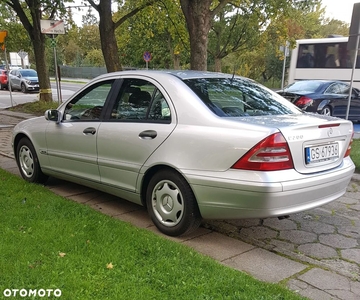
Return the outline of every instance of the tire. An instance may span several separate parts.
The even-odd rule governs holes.
[[[196,199],[189,185],[181,175],[174,171],[164,169],[155,174],[151,179],[147,188],[146,199],[147,209],[152,221],[159,230],[163,233],[170,236],[179,236],[190,232],[198,228],[201,222],[201,218]]]
[[[22,83],[21,86],[21,92],[23,93],[27,93],[27,91],[26,87],[24,83]]]
[[[17,145],[16,156],[17,165],[18,165],[21,176],[27,181],[33,183],[45,183],[49,177],[42,172],[36,152],[32,144],[28,138],[22,138]]]
[[[332,115],[331,107],[330,106],[326,106],[321,110],[320,114],[329,116],[333,116]]]

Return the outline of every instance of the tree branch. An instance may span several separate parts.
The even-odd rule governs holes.
[[[136,8],[124,16],[120,18],[117,22],[114,23],[115,29],[117,28],[127,20],[138,13],[139,12],[145,8],[149,6],[150,6],[156,2],[156,0],[151,0],[140,6]]]

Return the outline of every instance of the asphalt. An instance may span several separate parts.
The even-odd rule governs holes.
[[[82,204],[91,206],[92,208],[110,216],[151,231],[156,234],[191,247],[229,267],[247,273],[260,280],[273,283],[279,283],[307,298],[316,300],[339,299],[349,300],[354,299],[360,299],[360,174],[354,174],[345,195],[337,200],[325,206],[308,211],[292,215],[286,219],[271,218],[267,219],[229,220],[204,221],[199,229],[190,235],[178,238],[168,237],[160,233],[152,223],[144,208],[119,198],[82,186],[55,179],[50,179],[46,186],[55,193]],[[6,110],[0,110],[0,168],[20,176],[11,147],[11,134],[13,126],[20,121],[33,116],[10,112]],[[355,138],[360,138],[360,129],[355,133]]]

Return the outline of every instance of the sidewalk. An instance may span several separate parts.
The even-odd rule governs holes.
[[[167,238],[187,245],[227,266],[250,274],[254,277],[263,281],[282,284],[304,296],[314,300],[321,299],[360,299],[360,174],[355,174],[346,194],[338,200],[321,208],[293,215],[288,219],[280,220],[276,218],[262,219],[215,221],[207,221],[192,235],[179,238],[172,238],[162,235],[153,225],[144,208],[113,196],[78,185],[55,179],[48,180],[47,187],[56,193],[72,200],[89,206],[113,217],[129,222],[138,227],[144,228]],[[0,167],[12,173],[19,175],[10,144],[12,126],[21,119],[29,116],[0,110]]]

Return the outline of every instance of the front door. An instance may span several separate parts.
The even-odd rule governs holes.
[[[47,151],[49,159],[50,168],[58,172],[84,179],[87,179],[98,182],[100,181],[99,171],[97,163],[97,140],[105,103],[109,96],[114,80],[108,80],[93,85],[83,91],[67,104],[64,111],[63,120],[58,124],[52,121],[47,128],[46,133]]]

